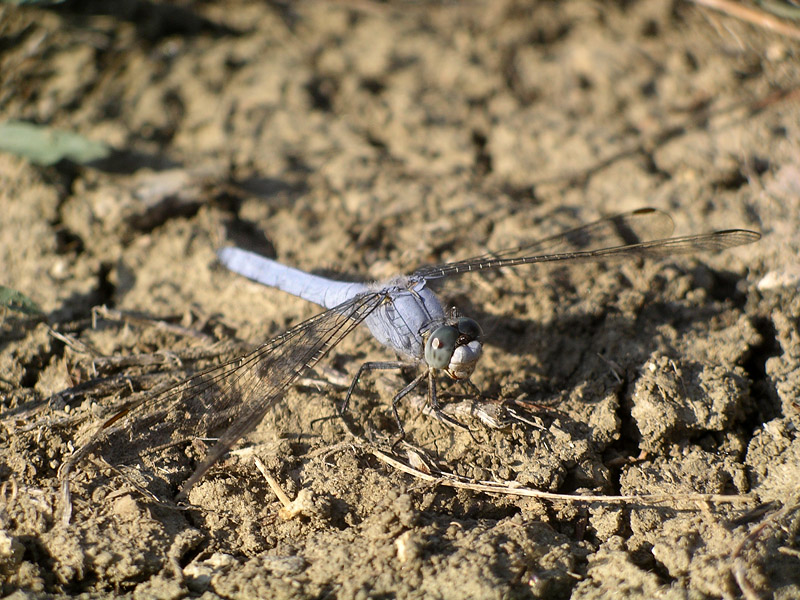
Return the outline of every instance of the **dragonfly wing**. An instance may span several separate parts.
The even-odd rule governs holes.
[[[574,251],[583,251],[614,246],[627,245],[670,237],[674,230],[674,222],[667,213],[653,208],[642,208],[636,210],[605,218],[526,244],[492,254],[492,256],[508,258],[516,256],[546,253],[550,254]]]
[[[662,236],[671,234],[673,227],[672,220],[665,212],[647,208],[609,218],[553,236],[539,242],[460,261],[439,265],[424,267],[414,272],[413,276],[432,279],[474,271],[478,271],[530,264],[570,261],[574,263],[607,260],[638,256],[647,257],[664,257],[702,251],[717,251],[727,248],[753,242],[761,237],[759,233],[741,229],[721,231],[699,235],[669,238]]]
[[[172,446],[196,437],[222,434],[202,463],[182,487],[183,494],[237,441],[256,427],[272,404],[284,396],[287,388],[316,363],[371,313],[385,298],[379,291],[360,295],[303,322],[241,357],[195,375],[160,392],[148,392],[105,421],[100,427],[76,453],[62,472],[62,477],[68,477],[70,468],[88,452],[98,452],[112,464],[132,462],[157,449]]]
[[[580,251],[626,245],[670,237],[674,229],[674,222],[667,213],[651,208],[643,208],[603,219],[568,230],[549,237],[502,250],[495,251],[467,260],[472,261],[480,259],[504,259],[541,254],[554,254]],[[434,273],[442,266],[424,266],[413,274],[429,278],[435,277]]]

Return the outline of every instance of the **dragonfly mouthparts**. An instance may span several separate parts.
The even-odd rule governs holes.
[[[445,372],[452,378],[458,380],[467,380],[472,374],[479,359],[482,355],[482,343],[478,340],[474,340],[466,344],[456,347],[448,366]]]

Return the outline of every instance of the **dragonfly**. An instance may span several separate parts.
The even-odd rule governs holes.
[[[392,409],[402,435],[402,425],[396,409],[399,401],[420,384],[427,382],[429,407],[440,415],[436,392],[437,375],[468,382],[482,354],[483,334],[477,321],[445,310],[429,285],[434,280],[474,272],[550,263],[600,262],[633,257],[667,258],[703,251],[713,252],[757,241],[762,236],[754,230],[732,229],[672,238],[674,224],[669,214],[653,208],[642,208],[593,222],[534,242],[464,260],[424,266],[409,274],[378,283],[358,283],[337,281],[304,272],[237,247],[227,247],[218,251],[219,260],[230,270],[262,284],[279,289],[322,306],[325,310],[276,336],[245,355],[193,375],[158,392],[142,393],[103,422],[64,464],[60,473],[65,501],[69,501],[69,473],[88,453],[100,453],[110,464],[132,462],[157,449],[215,435],[220,436],[180,489],[179,498],[185,495],[230,448],[257,426],[267,412],[295,383],[358,326],[364,323],[379,343],[398,353],[400,360],[364,362],[353,379],[344,401],[345,407],[365,371],[416,366],[421,372],[392,398]]]

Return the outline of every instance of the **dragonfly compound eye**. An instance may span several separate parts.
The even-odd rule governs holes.
[[[456,324],[459,334],[465,338],[461,343],[466,343],[481,338],[483,334],[481,327],[476,321],[470,318],[462,317],[458,319]]]
[[[424,354],[427,364],[431,367],[437,369],[443,369],[447,367],[454,352],[459,335],[459,331],[454,326],[441,326],[434,331],[426,341]]]

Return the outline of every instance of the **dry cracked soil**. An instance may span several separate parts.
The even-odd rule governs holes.
[[[16,598],[664,598],[800,598],[800,437],[800,102],[800,42],[686,1],[546,2],[201,1],[169,3],[127,0],[0,6],[0,120],[30,122],[108,144],[110,155],[89,162],[67,158],[46,165],[11,152],[0,153],[0,284],[33,300],[42,313],[4,308],[0,333],[0,593]],[[318,307],[228,273],[216,260],[216,249],[236,244],[308,271],[350,280],[381,280],[426,263],[448,261],[510,247],[645,205],[672,214],[677,236],[735,227],[760,231],[761,241],[713,254],[465,274],[436,288],[444,303],[480,321],[485,353],[472,379],[480,397],[441,381],[444,403],[468,429],[430,417],[420,395],[398,405],[407,438],[395,447],[391,397],[414,373],[366,375],[344,419],[330,418],[362,361],[394,359],[361,328],[342,341],[194,486],[183,503],[175,495],[220,432],[153,448],[124,463],[98,450],[78,463],[71,473],[72,515],[65,524],[59,469],[85,438],[121,404],[231,358],[319,312]],[[622,502],[540,498],[517,491],[662,497]],[[254,462],[257,457],[294,504],[286,511]],[[502,416],[500,429],[470,415],[476,407]],[[496,482],[506,489],[453,488],[453,482]],[[138,440],[116,440],[120,453]]]

